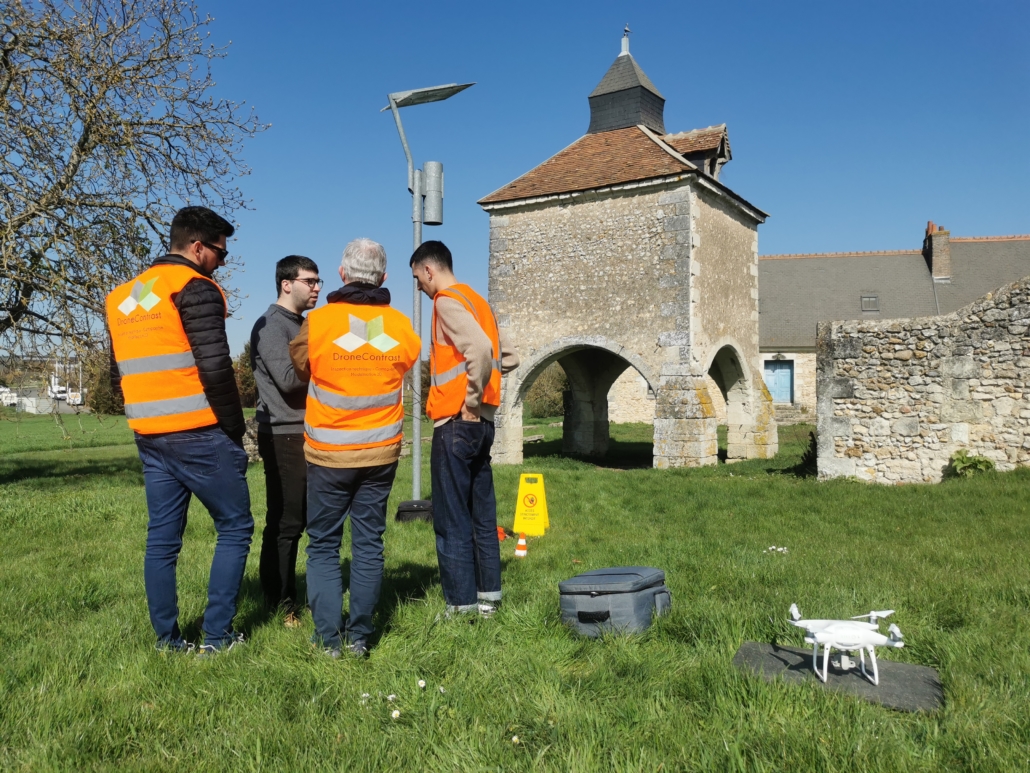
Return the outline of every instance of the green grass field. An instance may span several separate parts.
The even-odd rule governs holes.
[[[880,487],[845,481],[818,483],[798,466],[810,427],[783,428],[779,458],[696,470],[650,470],[650,428],[615,425],[610,455],[603,467],[560,457],[560,430],[539,419],[527,434],[545,434],[545,442],[527,445],[525,465],[495,469],[500,521],[511,526],[519,472],[541,472],[546,480],[552,530],[531,542],[527,559],[515,560],[513,541],[502,542],[505,600],[497,617],[473,624],[436,621],[443,608],[430,525],[393,523],[395,503],[410,496],[410,460],[402,460],[386,535],[386,579],[376,623],[382,634],[368,661],[330,660],[309,647],[310,617],[302,630],[289,630],[261,608],[256,549],[251,551],[237,625],[250,636],[247,646],[212,661],[155,653],[141,578],[147,514],[139,463],[123,420],[70,422],[67,441],[48,417],[23,417],[20,424],[0,419],[0,768],[14,770],[469,770],[1012,771],[1030,769],[1030,531],[1028,521],[1030,469],[929,486]],[[784,623],[792,601],[808,615],[845,616],[890,606],[907,640],[905,649],[881,651],[882,657],[936,667],[945,686],[946,706],[933,715],[898,713],[807,685],[767,684],[734,671],[731,657],[745,639],[800,645],[800,635]],[[581,571],[624,563],[665,568],[674,608],[644,635],[584,641],[560,625],[557,582]],[[185,632],[197,636],[215,530],[203,508],[194,506],[180,563],[179,592]],[[263,475],[259,464],[249,470],[258,541],[264,514]],[[773,544],[790,548],[786,555],[762,552]]]

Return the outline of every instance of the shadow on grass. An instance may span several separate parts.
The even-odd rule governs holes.
[[[377,623],[376,640],[391,629],[394,615],[398,607],[405,602],[416,601],[426,597],[430,588],[439,582],[439,574],[438,567],[406,561],[394,567],[387,567],[384,574],[381,596],[376,611]]]
[[[815,477],[818,473],[817,464],[817,441],[814,431],[808,430],[807,442],[797,430],[798,426],[807,429],[807,425],[788,425],[790,430],[786,433],[787,427],[781,428],[780,433],[781,450],[779,455],[788,455],[800,454],[795,464],[787,467],[767,468],[767,472],[771,474],[787,475],[802,479]]]
[[[653,442],[610,440],[608,451],[603,457],[597,458],[563,453],[561,438],[550,441],[524,444],[524,459],[551,457],[572,458],[601,468],[618,469],[632,469],[651,468],[653,464]]]
[[[70,461],[34,459],[0,460],[0,485],[16,483],[28,480],[49,479],[67,479],[60,482],[74,486],[82,477],[132,474],[133,482],[142,485],[143,480],[141,463],[136,455],[104,459],[78,459]]]

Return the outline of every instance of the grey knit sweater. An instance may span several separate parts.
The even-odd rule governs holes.
[[[307,384],[299,379],[294,370],[289,351],[289,343],[297,334],[303,321],[303,317],[273,303],[256,322],[251,334],[250,356],[258,394],[256,418],[260,432],[276,434],[302,434],[306,402]]]

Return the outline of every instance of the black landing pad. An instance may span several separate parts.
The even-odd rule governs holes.
[[[812,649],[801,649],[754,642],[744,642],[733,658],[733,665],[744,672],[752,673],[769,682],[779,678],[787,682],[811,681],[830,690],[850,694],[870,702],[901,711],[935,711],[943,705],[944,698],[943,689],[936,670],[929,667],[878,659],[879,685],[875,686],[861,674],[858,665],[846,672],[835,668],[833,663],[839,656],[836,650],[832,652],[827,682],[823,683],[812,670]],[[820,669],[822,666],[822,649],[820,648]]]

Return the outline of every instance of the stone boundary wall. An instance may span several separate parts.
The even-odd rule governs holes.
[[[993,459],[1000,471],[1030,464],[1030,276],[1006,286],[953,313],[934,317],[869,322],[857,321],[819,323],[817,338],[818,471],[821,479],[846,476],[883,483],[938,482],[952,454],[961,448]]]

